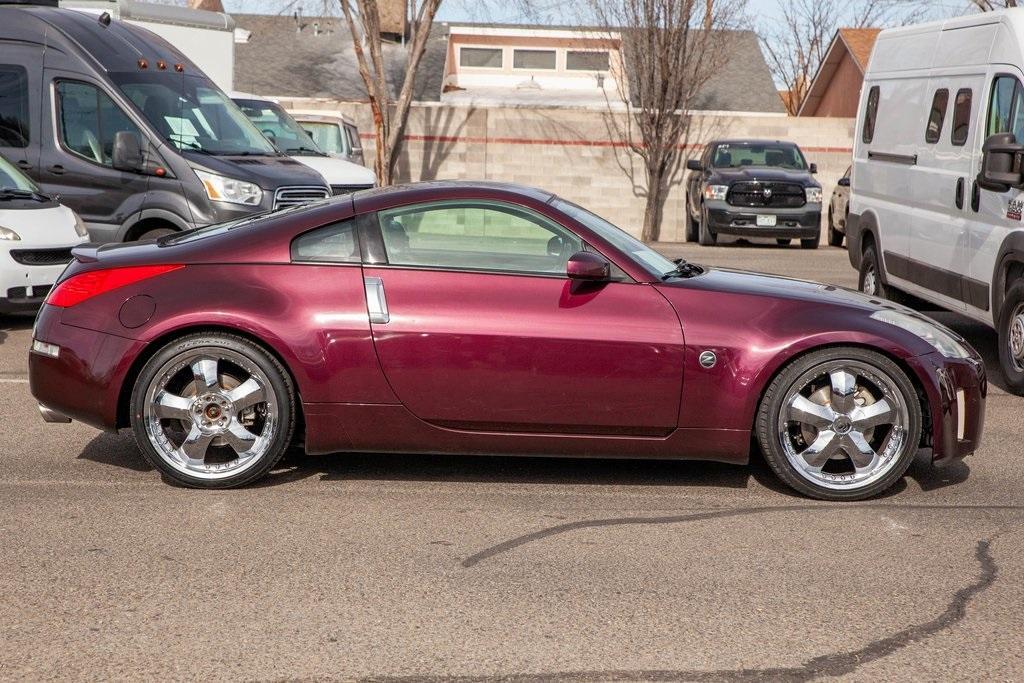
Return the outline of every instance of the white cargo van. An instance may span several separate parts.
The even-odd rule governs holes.
[[[1013,9],[883,31],[877,40],[865,78],[856,129],[848,237],[851,263],[859,269],[861,291],[898,300],[904,292],[990,325],[998,331],[1001,364],[1011,389],[1024,394],[1024,144],[1024,9]]]

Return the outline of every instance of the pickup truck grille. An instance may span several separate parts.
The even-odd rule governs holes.
[[[293,187],[279,187],[275,193],[273,209],[277,210],[325,198],[331,195],[327,187],[319,186],[292,186]]]
[[[59,249],[42,249],[34,250],[12,249],[10,252],[12,258],[19,264],[31,266],[45,266],[71,263],[72,258],[71,249],[65,248]]]
[[[744,207],[789,208],[799,208],[805,206],[806,200],[804,188],[798,184],[790,183],[764,182],[738,182],[731,186],[727,195],[727,201],[730,205]]]

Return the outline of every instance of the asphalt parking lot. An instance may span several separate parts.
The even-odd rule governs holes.
[[[25,378],[31,319],[0,318],[0,678],[321,679],[510,681],[699,680],[847,678],[853,680],[1024,679],[1024,524],[1023,399],[1002,391],[992,331],[949,314],[936,314],[985,354],[992,381],[983,449],[962,463],[935,470],[920,458],[890,495],[864,504],[824,504],[797,497],[776,483],[761,461],[746,468],[704,463],[346,455],[313,458],[293,453],[263,485],[236,491],[206,492],[169,487],[145,464],[130,435],[104,435],[80,424],[46,425],[39,418]],[[666,254],[700,262],[772,272],[853,286],[856,278],[843,250],[722,246],[661,245]]]

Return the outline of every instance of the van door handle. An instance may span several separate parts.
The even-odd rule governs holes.
[[[54,164],[56,165],[51,165],[48,169],[49,172],[55,175],[62,175],[65,170],[63,166],[59,164]]]
[[[972,191],[971,206],[972,210],[977,213],[980,209],[981,189],[976,180],[975,180],[972,187]]]
[[[22,170],[28,170],[31,168],[31,164],[25,159],[21,159],[16,162],[16,165]]]
[[[364,277],[364,284],[370,323],[384,324],[388,323],[390,319],[382,279],[378,277]]]
[[[962,177],[957,180],[955,199],[955,204],[957,209],[963,209],[964,201],[964,195],[965,179]]]

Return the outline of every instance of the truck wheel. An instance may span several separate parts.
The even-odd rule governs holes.
[[[791,239],[789,238],[776,238],[777,245],[782,246],[787,246],[791,243]]]
[[[814,237],[807,239],[801,239],[800,241],[802,249],[818,249],[820,242],[820,231],[819,234]]]
[[[699,221],[693,219],[687,208],[687,219],[685,233],[685,241],[689,243],[698,242],[699,226]]]
[[[698,229],[699,235],[699,244],[702,246],[714,246],[717,242],[717,236],[710,228],[706,209],[702,207],[701,212],[701,216]]]
[[[828,220],[827,237],[829,245],[835,247],[842,247],[845,235],[837,230],[836,230],[832,211],[830,208],[828,216]]]
[[[1001,366],[1009,389],[1017,395],[1024,395],[1024,281],[1019,280],[1010,287],[1001,309],[999,320],[999,354]]]

